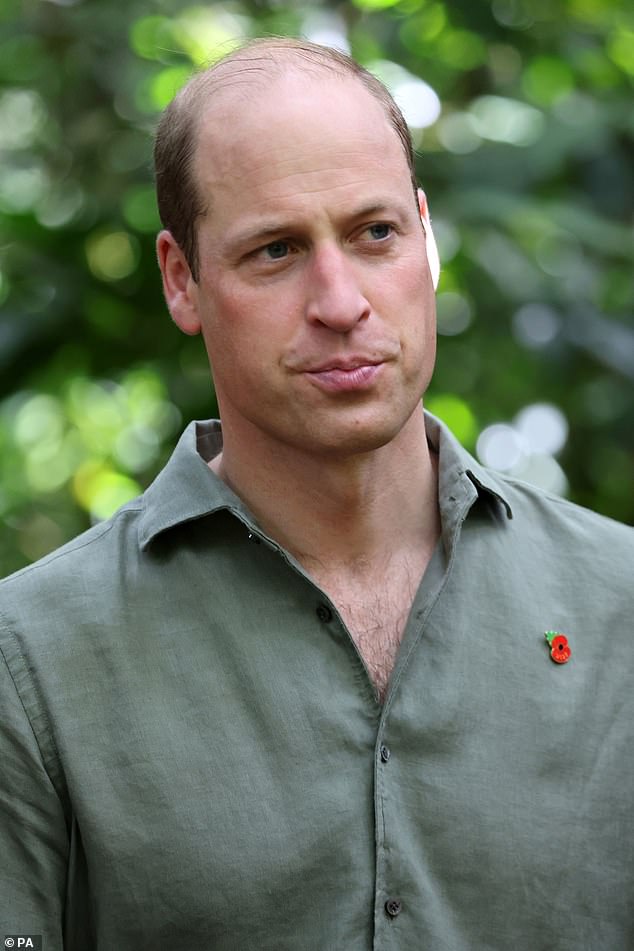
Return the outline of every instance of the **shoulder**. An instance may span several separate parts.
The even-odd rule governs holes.
[[[120,553],[128,547],[133,548],[138,536],[138,520],[143,508],[143,497],[139,497],[116,511],[111,518],[92,527],[37,561],[0,580],[0,600],[43,586],[59,584],[64,579],[70,581],[84,577],[92,571],[106,572],[111,563],[107,556],[108,549],[115,547]]]
[[[572,535],[584,535],[589,534],[598,539],[608,540],[634,549],[634,528],[593,511],[569,500],[546,491],[538,487],[504,475],[496,474],[495,478],[504,489],[505,494],[520,519],[534,518],[545,521],[557,530],[561,530]]]
[[[204,513],[214,506],[209,503],[211,472],[196,451],[197,425],[201,430],[200,437],[210,439],[214,432],[210,422],[191,423],[183,433],[170,459],[143,494],[117,510],[109,519],[94,526],[43,558],[0,582],[0,615],[5,605],[19,601],[29,603],[32,598],[40,607],[48,601],[49,608],[61,604],[66,596],[76,606],[89,597],[96,603],[117,589],[117,585],[134,578],[148,541],[163,531]]]
[[[519,552],[525,550],[532,554],[536,546],[561,558],[569,557],[577,561],[586,559],[613,564],[617,561],[617,571],[631,571],[634,561],[634,529],[535,486],[482,465],[460,444],[446,426],[427,412],[426,421],[428,440],[440,452],[441,466],[441,484],[444,477],[446,495],[453,491],[459,478],[471,480],[476,486],[481,497],[488,495],[498,504],[492,508],[502,512],[501,502],[508,517],[503,519],[506,530],[502,535],[504,545],[513,544]]]
[[[121,590],[120,579],[135,574],[134,565],[138,558],[139,517],[142,512],[142,498],[122,507],[108,520],[96,525],[45,557],[0,581],[0,646],[18,639],[22,650],[28,653],[27,645],[41,643],[50,646],[61,638],[68,639],[72,617],[74,627],[96,622],[104,618],[116,603]]]
[[[196,542],[212,535],[206,517],[225,509],[240,515],[238,501],[212,472],[198,451],[199,442],[218,440],[215,420],[190,423],[183,433],[168,462],[144,493],[115,512],[111,518],[93,527],[45,557],[0,582],[0,645],[19,642],[25,657],[38,651],[50,658],[56,650],[67,659],[93,647],[102,651],[106,644],[127,643],[135,637],[149,615],[155,616],[172,603],[176,588],[185,601],[188,577],[196,551]],[[215,533],[222,535],[222,519],[215,527]],[[193,525],[206,526],[196,531]]]
[[[571,573],[583,573],[596,584],[601,583],[610,588],[617,588],[633,596],[634,588],[632,576],[634,572],[634,528],[606,517],[570,501],[513,478],[495,474],[495,478],[513,513],[511,523],[517,547],[526,546],[533,556],[540,552],[543,566],[547,567],[555,561],[560,565],[568,565]]]

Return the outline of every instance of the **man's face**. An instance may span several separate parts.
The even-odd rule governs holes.
[[[344,455],[371,450],[390,442],[410,418],[430,380],[435,354],[435,314],[433,290],[426,261],[425,239],[402,145],[377,101],[354,79],[303,77],[296,72],[254,88],[230,90],[202,121],[194,166],[202,196],[210,208],[198,229],[200,269],[198,285],[190,284],[194,310],[207,347],[224,428],[248,446],[298,450],[313,456]]]

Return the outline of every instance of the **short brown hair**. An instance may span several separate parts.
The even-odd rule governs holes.
[[[247,78],[246,73],[259,69],[273,70],[277,73],[283,72],[290,54],[303,60],[303,68],[324,68],[341,77],[352,76],[359,80],[384,109],[387,118],[400,139],[409,166],[414,192],[417,186],[411,136],[402,113],[384,84],[348,55],[335,49],[299,39],[287,38],[260,38],[251,41],[221,58],[211,66],[195,74],[177,94],[162,114],[156,133],[154,152],[155,177],[159,213],[163,226],[169,230],[185,255],[193,277],[197,282],[199,267],[196,228],[197,219],[207,211],[199,194],[193,171],[193,161],[199,119],[204,105],[212,93],[226,85],[238,75]],[[234,63],[237,68],[230,71],[227,78],[222,77]]]

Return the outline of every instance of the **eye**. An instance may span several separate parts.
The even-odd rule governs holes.
[[[290,252],[290,247],[288,242],[281,240],[277,240],[268,244],[262,249],[262,253],[270,260],[279,260],[285,258]]]
[[[366,230],[366,233],[370,236],[372,240],[377,241],[383,240],[389,237],[392,233],[392,228],[390,224],[379,222],[369,226]]]

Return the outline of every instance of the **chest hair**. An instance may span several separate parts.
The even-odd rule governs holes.
[[[357,571],[340,572],[336,575],[312,570],[313,576],[335,604],[363,660],[381,701],[385,699],[389,682],[412,604],[428,559],[419,557],[403,560],[400,564],[390,563],[380,575],[368,576]]]
[[[407,598],[405,606],[398,603],[388,603],[388,598],[373,597],[369,595],[368,601],[362,604],[335,602],[365,664],[381,701],[385,699],[388,685],[395,663],[413,598]]]

